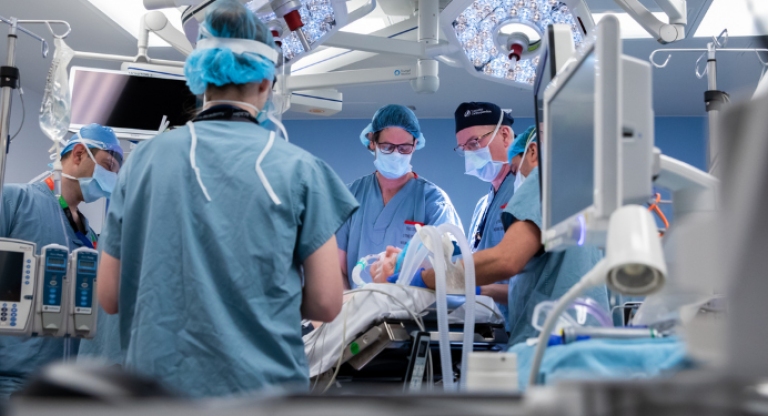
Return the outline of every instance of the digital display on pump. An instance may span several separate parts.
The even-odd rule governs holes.
[[[24,266],[24,253],[9,251],[0,251],[0,301],[20,302],[21,298],[22,285]]]
[[[95,268],[95,262],[89,261],[80,261],[79,263],[80,267],[85,268],[91,268],[91,269]]]

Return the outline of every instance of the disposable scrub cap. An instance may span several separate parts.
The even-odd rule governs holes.
[[[200,36],[195,50],[188,56],[184,68],[187,84],[193,94],[203,94],[209,84],[220,86],[231,84],[242,84],[274,78],[278,55],[271,32],[249,9],[236,0],[219,0],[206,14],[205,20],[201,25]]]
[[[388,105],[379,109],[374,115],[372,121],[362,132],[360,136],[361,142],[368,148],[370,141],[367,137],[368,133],[376,133],[388,127],[399,127],[413,135],[417,141],[415,149],[418,150],[425,146],[425,138],[421,132],[419,123],[415,114],[408,108],[401,105]]]
[[[535,126],[532,125],[526,129],[523,133],[517,136],[514,140],[512,146],[509,147],[508,152],[508,159],[511,161],[512,158],[524,152],[528,143],[531,141],[536,142],[537,140]]]
[[[61,152],[61,156],[63,156],[72,150],[77,143],[81,143],[89,148],[107,151],[122,165],[123,157],[123,152],[118,139],[112,129],[95,123],[92,123],[81,128],[79,132],[68,141]]]

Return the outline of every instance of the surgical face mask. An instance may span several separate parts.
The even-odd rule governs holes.
[[[392,179],[397,179],[412,171],[412,167],[410,163],[413,154],[401,154],[396,151],[390,154],[383,154],[376,146],[376,157],[374,164],[379,173],[381,173],[385,178]]]
[[[504,116],[503,111],[494,131],[491,139],[485,147],[475,151],[465,151],[465,174],[476,177],[486,182],[491,182],[497,177],[503,166],[507,162],[493,161],[489,148],[499,130]]]
[[[67,174],[62,173],[62,176],[79,182],[80,187],[84,202],[89,203],[93,202],[101,198],[109,198],[113,190],[117,178],[117,174],[107,170],[97,163],[90,149],[86,146],[86,151],[95,164],[93,175],[91,177],[77,178]]]

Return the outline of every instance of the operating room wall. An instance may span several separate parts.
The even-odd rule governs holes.
[[[420,121],[423,133],[426,139],[426,147],[413,155],[412,164],[415,172],[438,185],[450,196],[466,230],[478,199],[488,192],[490,186],[475,178],[464,175],[464,161],[452,151],[456,145],[453,119],[426,119]],[[359,138],[360,133],[368,124],[370,120],[355,119],[351,120],[293,120],[284,122],[292,142],[324,160],[336,171],[345,183],[350,183],[359,177],[374,172],[373,157],[361,144]],[[706,133],[707,119],[703,117],[657,117],[655,121],[655,143],[664,153],[703,170],[706,163]],[[517,118],[513,127],[520,132],[535,122],[531,118]],[[671,215],[671,209],[662,206],[663,210]]]

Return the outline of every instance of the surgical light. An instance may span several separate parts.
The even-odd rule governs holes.
[[[255,10],[259,3],[263,4],[263,2],[252,1],[246,4],[272,31],[273,35],[281,48],[286,62],[294,61],[308,50],[314,49],[318,45],[329,35],[337,30],[339,26],[338,12],[342,7],[346,17],[346,5],[342,2],[330,0],[274,0],[268,5]],[[284,20],[289,30],[283,31],[279,29],[283,25],[282,20]]]
[[[527,88],[534,84],[542,43],[542,38],[547,26],[556,23],[570,25],[574,43],[578,46],[584,42],[584,32],[579,21],[571,12],[565,3],[555,0],[474,0],[464,8],[452,22],[452,30],[447,30],[447,36],[453,37],[452,41],[459,44],[464,53],[466,67],[480,75],[505,81]]]

